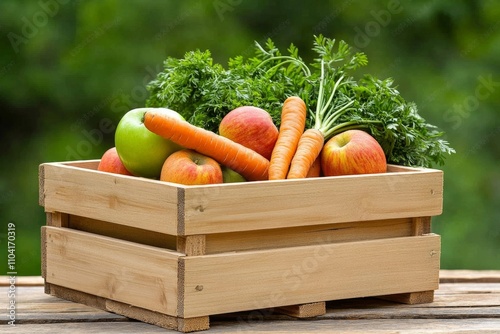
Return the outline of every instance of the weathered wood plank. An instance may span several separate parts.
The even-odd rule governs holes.
[[[500,270],[477,270],[479,271],[471,270],[440,270],[440,281],[444,283],[455,283],[466,282],[489,283],[500,283]]]
[[[123,322],[103,322],[98,319],[94,322],[81,322],[77,321],[73,322],[55,323],[35,324],[25,323],[14,327],[0,326],[0,331],[4,334],[56,334],[73,334],[77,333],[94,334],[100,334],[104,333],[109,334],[133,334],[142,333],[146,334],[153,333],[175,333],[180,334],[175,330],[170,331],[163,328],[145,323],[135,321]]]
[[[18,286],[40,286],[44,284],[44,279],[40,276],[15,276],[15,285]],[[0,287],[3,286],[9,286],[10,284],[10,277],[12,276],[0,276]]]
[[[329,320],[299,321],[262,321],[256,320],[246,323],[214,322],[211,330],[206,334],[241,333],[280,334],[290,333],[295,334],[311,333],[334,334],[342,333],[347,334],[391,334],[395,333],[416,334],[462,334],[467,333],[498,334],[500,330],[500,319],[358,319],[356,320],[337,320],[333,323]],[[7,326],[0,326],[3,334],[51,334],[55,333],[66,334],[82,333],[91,334],[99,334],[103,333],[112,334],[161,333],[178,333],[178,332],[139,322],[72,322],[68,323],[26,324],[11,328]]]
[[[341,333],[346,334],[387,334],[392,333],[419,334],[435,333],[458,334],[471,333],[494,334],[498,334],[500,329],[500,319],[360,319],[338,320],[332,321],[316,319],[312,321],[254,321],[246,323],[240,323],[236,332],[245,333],[273,334],[288,333],[312,333],[335,334]],[[234,325],[230,323],[223,323],[213,322],[213,333],[235,333]]]
[[[438,294],[443,293],[448,294],[453,293],[457,293],[464,294],[462,293],[475,294],[479,294],[484,293],[485,289],[489,293],[500,293],[500,283],[470,283],[467,282],[463,283],[440,283],[440,290],[437,291]]]

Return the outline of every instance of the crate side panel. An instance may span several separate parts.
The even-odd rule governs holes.
[[[365,222],[357,222],[304,226],[288,228],[222,233],[210,234],[206,235],[206,254],[234,251],[264,249],[284,247],[300,246],[333,243],[401,237],[413,235],[412,226],[412,218],[398,218],[400,219],[381,220]]]
[[[112,223],[105,221],[93,219],[86,217],[72,215],[68,215],[68,227],[72,229],[96,234],[147,245],[175,250],[177,240],[176,236],[138,228]]]
[[[440,238],[436,235],[421,236],[335,244],[295,247],[274,250],[241,252],[189,257],[183,258],[185,269],[184,294],[184,313],[187,317],[324,301],[358,297],[375,296],[420,291],[434,290],[438,288],[440,247]]]
[[[43,191],[45,211],[57,211],[134,227],[170,234],[177,234],[178,212],[178,195],[177,188],[143,179],[108,173],[54,163],[44,165],[44,173]]]
[[[153,247],[133,243],[64,228],[49,227],[45,226],[42,231],[45,235],[45,265],[46,282],[98,296],[163,313],[176,316],[178,299],[177,282],[178,259],[182,254]]]
[[[97,170],[100,160],[101,159],[95,159],[91,160],[78,160],[72,161],[60,162],[59,164],[67,166],[70,166],[82,168],[94,170]]]
[[[270,181],[222,185],[218,187],[200,187],[188,188],[185,193],[184,220],[186,234],[206,234],[324,224],[410,217],[431,216],[442,214],[443,178],[441,171],[433,171],[420,170],[414,172],[390,173],[292,180]]]

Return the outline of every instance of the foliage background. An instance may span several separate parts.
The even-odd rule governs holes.
[[[196,49],[210,49],[216,61],[226,65],[229,57],[239,54],[252,56],[254,41],[264,42],[270,36],[282,50],[293,42],[306,57],[312,45],[312,36],[319,33],[345,41],[368,55],[369,65],[365,70],[381,78],[393,77],[403,97],[417,103],[422,116],[445,131],[446,138],[457,151],[442,167],[445,177],[444,213],[433,219],[433,231],[442,235],[442,268],[500,269],[500,140],[499,92],[500,84],[500,3],[493,1],[386,1],[332,0],[305,6],[303,1],[291,0],[264,1],[224,0],[155,1],[151,0],[88,0],[84,1],[50,0],[29,1],[3,0],[0,4],[0,90],[1,122],[0,209],[1,275],[7,274],[7,223],[16,224],[16,262],[18,275],[40,275],[40,226],[46,222],[43,210],[38,204],[38,165],[42,162],[99,158],[104,151],[113,145],[114,128],[123,114],[130,109],[142,106],[147,97],[146,84],[161,70],[162,62],[167,56],[182,57],[185,52]]]

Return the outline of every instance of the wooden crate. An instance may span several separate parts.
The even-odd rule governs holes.
[[[439,170],[389,165],[387,173],[379,174],[197,186],[184,186],[147,179],[100,172],[96,170],[98,160],[61,163],[45,163],[40,166],[40,202],[47,214],[47,225],[42,227],[42,275],[45,280],[46,292],[62,298],[96,307],[160,326],[186,332],[208,329],[210,315],[270,308],[275,311],[299,317],[312,317],[325,313],[325,301],[359,297],[376,296],[406,303],[430,303],[438,284],[440,261],[440,237],[430,231],[431,217],[442,213],[443,173]]]

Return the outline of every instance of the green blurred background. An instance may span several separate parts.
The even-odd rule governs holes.
[[[0,207],[1,275],[7,274],[7,224],[14,223],[16,227],[16,262],[18,275],[40,275],[40,226],[46,222],[43,210],[38,204],[38,165],[42,162],[99,158],[113,143],[114,132],[108,129],[109,122],[115,126],[126,111],[143,105],[147,96],[146,85],[160,70],[166,56],[182,57],[186,51],[210,49],[216,61],[226,65],[228,58],[240,54],[251,57],[254,41],[264,42],[270,36],[283,51],[293,42],[306,58],[311,55],[312,36],[319,33],[345,41],[368,55],[369,65],[365,70],[381,78],[393,77],[404,98],[417,103],[422,116],[446,132],[446,138],[458,153],[449,157],[442,168],[445,174],[444,213],[433,219],[433,231],[442,235],[442,268],[500,269],[500,115],[500,1],[482,1],[323,1],[319,4],[293,0],[266,1],[224,0],[207,1],[97,0],[80,1],[52,0],[31,1],[3,0],[0,4],[0,61],[1,151]]]

